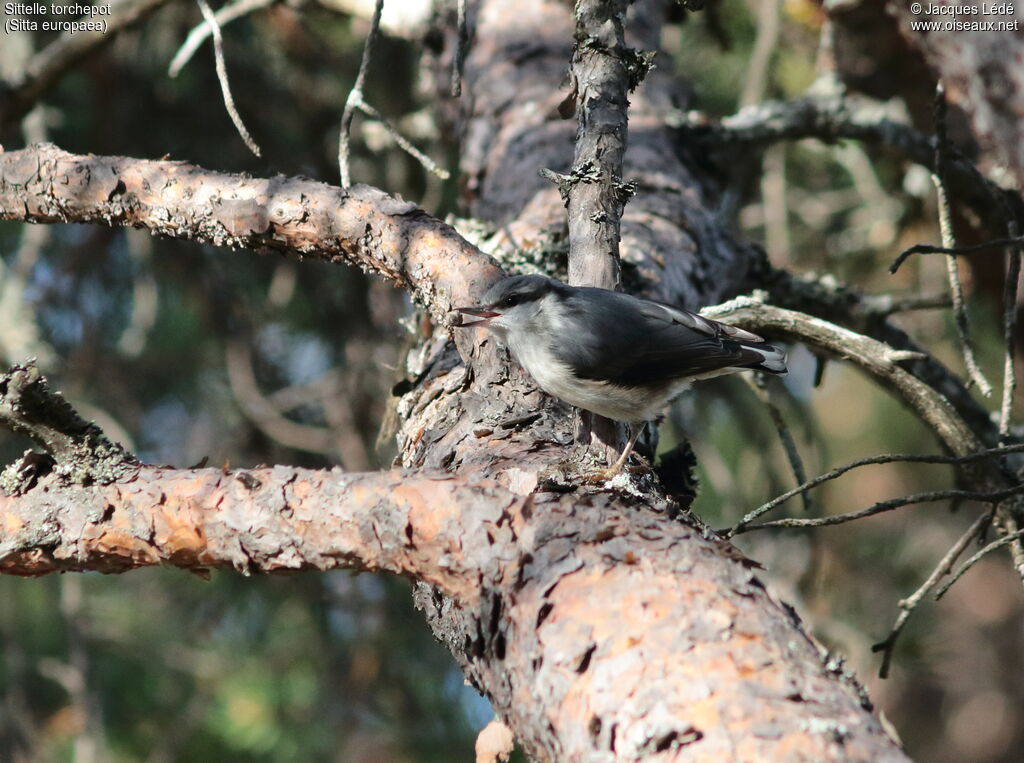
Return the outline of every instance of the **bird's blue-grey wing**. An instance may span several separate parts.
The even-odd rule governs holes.
[[[741,367],[759,367],[765,359],[765,351],[776,352],[757,335],[668,306],[617,294],[613,302],[588,300],[584,291],[583,296],[567,300],[566,309],[576,313],[588,330],[566,339],[563,356],[578,377],[600,379],[627,385],[648,385],[691,376],[699,376],[728,368]]]

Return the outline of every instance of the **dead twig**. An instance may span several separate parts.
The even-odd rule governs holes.
[[[728,117],[716,119],[695,111],[674,113],[668,120],[684,133],[687,141],[699,141],[713,148],[724,147],[732,153],[737,145],[754,147],[765,146],[781,141],[815,138],[828,143],[850,139],[877,146],[934,171],[935,153],[933,140],[905,123],[897,120],[888,105],[862,98],[848,98],[842,95],[808,95],[789,101],[767,101],[746,107]],[[968,160],[951,146],[947,153],[947,183],[949,188],[976,213],[990,231],[1005,230],[1005,217],[1000,210],[1002,201],[1019,213],[1022,207],[1019,195],[1004,190],[988,179]]]
[[[985,425],[995,428],[986,415],[977,430],[972,429],[938,388],[912,373],[908,368],[921,368],[922,353],[900,351],[882,342],[802,313],[766,305],[754,298],[743,297],[703,311],[706,316],[774,337],[795,339],[809,344],[812,350],[843,358],[868,374],[881,386],[896,395],[925,423],[955,456],[968,456],[984,450],[982,436],[986,434]],[[1020,493],[1024,487],[998,465],[978,462],[966,470],[969,481],[992,491],[946,491],[945,498],[973,498],[1000,503],[1002,498]],[[1015,506],[997,506],[993,523],[1004,537],[1020,530]],[[1024,551],[1019,542],[1011,544],[1015,569],[1024,581]],[[865,516],[859,512],[855,517],[829,518],[824,523],[833,524]],[[791,526],[802,526],[817,520],[793,520]],[[916,496],[909,502],[922,502],[922,496]],[[889,510],[882,506],[868,513]],[[901,505],[906,505],[906,499],[897,499]],[[928,501],[941,498],[933,495]]]
[[[943,247],[951,249],[957,247],[952,222],[952,213],[945,185],[945,172],[947,144],[945,120],[946,106],[943,86],[940,80],[936,88],[935,103],[936,142],[935,153],[935,170],[931,176],[936,190],[939,223]],[[969,331],[968,318],[956,256],[946,255],[948,281],[953,304],[953,312],[965,365],[970,379],[974,382],[985,397],[991,396],[992,387],[978,365]]]
[[[999,442],[1004,442],[1009,438],[1015,392],[1017,384],[1015,368],[1015,354],[1019,280],[1021,268],[1021,249],[1018,243],[1009,247],[1006,254],[1006,271],[1003,300],[1003,332],[1004,354],[1003,386],[999,420]],[[1024,542],[1021,538],[1019,515],[1012,507],[1002,519],[1001,526],[1007,537],[1013,536],[1010,546],[1010,552],[1015,570],[1024,580]],[[1019,226],[1007,204],[1008,233],[1011,238],[1018,238]]]
[[[743,377],[754,393],[766,408],[775,428],[791,469],[798,484],[804,484],[807,479],[804,465],[791,430],[786,423],[779,407],[775,402],[767,387],[767,380],[764,374],[758,373],[751,377],[747,376]],[[803,490],[802,494],[804,511],[811,511],[811,502],[807,492]]]
[[[226,109],[241,138],[250,151],[258,157],[262,156],[260,148],[250,134],[241,117],[234,102],[230,86],[223,49],[223,41],[219,24],[211,8],[205,0],[196,0],[199,7],[207,23],[210,27],[214,43],[215,63],[216,71]]]
[[[917,244],[910,247],[901,252],[889,267],[889,272],[895,274],[909,257],[916,254],[940,254],[960,256],[994,248],[1001,248],[1011,246],[1019,246],[1024,243],[1024,237],[1015,236],[1013,237],[992,239],[978,244],[966,246],[954,246],[950,247],[925,244]]]
[[[349,162],[350,148],[349,144],[352,120],[359,103],[363,100],[363,90],[372,55],[374,45],[380,32],[380,21],[383,8],[384,0],[377,0],[371,21],[371,25],[364,44],[360,65],[355,82],[346,101],[341,120],[338,150],[338,158],[341,183],[342,187],[349,187],[351,183]]]
[[[450,173],[439,166],[431,159],[418,149],[376,109],[366,101],[364,93],[365,84],[375,42],[380,33],[380,22],[383,9],[383,0],[377,1],[371,23],[371,27],[366,39],[356,81],[347,98],[342,116],[339,135],[338,158],[342,188],[351,186],[350,159],[351,126],[355,113],[359,111],[380,123],[402,149],[418,161],[428,171],[444,181],[450,177]]]
[[[937,589],[934,596],[935,600],[941,599],[945,594],[962,576],[966,572],[983,558],[994,551],[1024,537],[1024,531],[1017,531],[990,543],[966,560],[947,582]]]
[[[933,387],[915,376],[901,364],[915,362],[923,353],[902,351],[884,343],[819,318],[765,304],[754,298],[742,297],[718,306],[701,310],[702,315],[737,325],[748,330],[783,340],[788,338],[806,343],[815,351],[843,359],[859,368],[903,401],[931,429],[954,455],[966,456],[984,449],[976,433],[970,429],[945,397]]]
[[[728,531],[727,535],[731,536],[741,531],[743,527],[799,494],[803,494],[824,483],[836,479],[850,471],[865,466],[892,463],[919,463],[959,465],[998,457],[1012,453],[1024,452],[1024,442],[985,450],[964,456],[956,456],[925,454],[885,454],[859,459],[834,468],[772,499],[745,515],[737,525]]]
[[[169,77],[176,77],[206,39],[214,33],[212,24],[205,20],[191,30],[172,60],[168,68]],[[280,1],[278,0],[237,0],[218,9],[214,15],[217,24],[221,27],[237,19]]]
[[[377,110],[365,101],[360,94],[353,105],[367,116],[379,122],[392,137],[400,148],[404,150],[419,162],[426,170],[443,180],[450,179],[450,173],[436,164],[432,159],[420,151],[396,128]]]
[[[747,524],[734,530],[733,535],[758,530],[772,528],[788,528],[822,527],[842,524],[894,510],[906,506],[943,500],[972,500],[984,503],[996,504],[1012,496],[1024,493],[1024,484],[1018,484],[1010,487],[991,491],[953,489],[915,493],[878,502],[867,508],[857,511],[817,518],[790,517],[756,524]]]
[[[899,636],[913,612],[930,590],[935,587],[939,580],[950,572],[954,563],[969,543],[980,534],[992,519],[991,513],[986,513],[979,516],[968,529],[949,550],[922,585],[909,597],[899,602],[900,613],[885,640],[872,646],[873,652],[883,652],[883,657],[878,676],[884,679],[888,676],[895,645]]]
[[[1009,435],[1016,382],[1015,365],[1015,339],[1018,307],[1017,302],[1021,264],[1021,250],[1019,242],[1009,246],[1006,251],[1006,258],[1003,303],[1003,327],[1004,361],[1002,397],[1000,406],[999,429],[1000,442],[1005,442]],[[1018,223],[1011,216],[1008,221],[1008,236],[1012,239],[1018,239]]]

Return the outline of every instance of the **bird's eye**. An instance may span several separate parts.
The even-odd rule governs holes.
[[[502,305],[506,307],[512,307],[520,303],[522,296],[515,294],[507,296],[502,302]]]

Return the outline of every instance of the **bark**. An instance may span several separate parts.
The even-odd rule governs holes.
[[[416,301],[431,308],[438,318],[489,285],[501,273],[491,261],[445,224],[429,216],[413,204],[364,185],[343,189],[303,178],[274,177],[268,179],[214,172],[182,162],[71,154],[47,143],[16,151],[0,152],[0,218],[36,223],[77,222],[143,228],[151,233],[260,253],[276,253],[352,264],[407,288]]]
[[[357,474],[277,466],[250,470],[139,468],[133,476],[107,485],[66,485],[55,475],[43,478],[35,488],[20,498],[0,494],[0,572],[31,577],[57,571],[100,571],[108,574],[162,563],[201,573],[211,568],[233,568],[245,574],[337,568],[390,572],[429,582],[467,606],[478,605],[484,581],[500,569],[489,540],[509,533],[509,508],[526,500],[493,485],[471,485],[450,475],[410,474],[399,471]]]
[[[723,759],[902,760],[865,708],[866,700],[856,683],[803,634],[794,612],[770,598],[751,561],[692,521],[672,521],[647,505],[609,493],[517,496],[494,485],[473,485],[458,477],[407,473],[348,474],[278,467],[240,471],[141,468],[134,478],[105,486],[65,486],[48,477],[22,498],[0,497],[0,570],[9,574],[37,575],[59,570],[117,571],[165,563],[202,573],[210,567],[232,567],[245,573],[344,567],[404,574],[434,586],[422,604],[472,613],[472,628],[452,635],[454,651],[463,656],[468,677],[497,703],[528,752],[544,760]]]
[[[743,556],[691,525],[670,522],[647,509],[636,511],[605,493],[554,505],[545,497],[534,498],[530,528],[534,541],[522,580],[492,591],[489,606],[468,618],[464,609],[421,588],[420,601],[473,683],[484,691],[530,754],[543,760],[750,760],[903,759],[865,712],[856,686],[838,682],[812,642],[798,632],[786,609],[771,599]],[[821,705],[809,696],[830,697]]]
[[[570,76],[574,92],[569,96],[579,114],[572,171],[559,183],[568,211],[570,253],[568,279],[569,284],[616,289],[619,284],[619,254],[620,222],[624,205],[631,194],[622,174],[628,134],[627,121],[629,75],[627,70],[632,52],[625,44],[626,6],[625,0],[581,0],[576,9],[576,42]]]

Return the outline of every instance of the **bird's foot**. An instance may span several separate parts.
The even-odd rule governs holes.
[[[579,481],[584,484],[597,485],[604,485],[621,475],[630,475],[647,473],[651,471],[651,467],[645,463],[640,463],[631,465],[613,465],[607,468],[584,471],[579,473]]]

